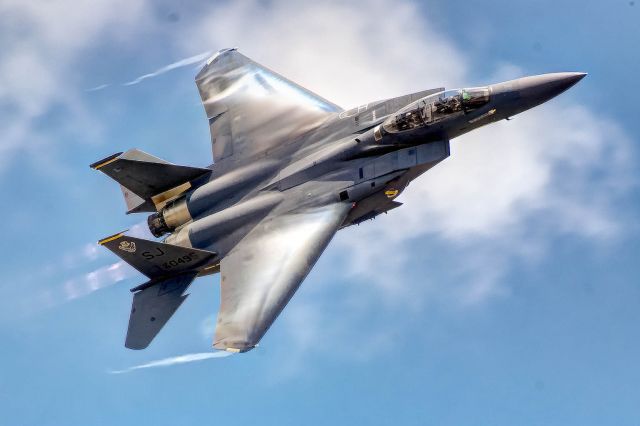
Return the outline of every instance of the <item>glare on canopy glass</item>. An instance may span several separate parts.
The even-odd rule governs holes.
[[[470,112],[488,103],[490,98],[489,87],[479,87],[466,89],[450,90],[426,97],[417,101],[402,109],[396,114],[383,123],[383,127],[387,132],[394,133],[405,131],[429,125],[452,116]]]

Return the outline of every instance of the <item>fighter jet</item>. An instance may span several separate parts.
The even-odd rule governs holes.
[[[402,206],[396,199],[410,182],[450,156],[450,140],[475,129],[508,118],[550,100],[580,81],[586,73],[555,73],[533,76],[486,86],[449,90],[442,87],[373,102],[346,110],[244,56],[235,49],[223,49],[210,58],[195,78],[210,128],[213,164],[203,168],[172,164],[136,149],[112,155],[91,165],[120,184],[129,213],[149,212],[148,226],[156,241],[133,237],[121,232],[98,241],[149,279],[131,290],[134,294],[125,346],[132,349],[146,348],[188,296],[187,289],[196,277],[220,273],[221,295],[213,348],[234,352],[247,352],[256,346],[285,307],[338,230],[360,223]]]

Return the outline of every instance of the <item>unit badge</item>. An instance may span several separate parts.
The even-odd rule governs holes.
[[[121,241],[118,247],[119,249],[130,253],[134,253],[136,250],[136,246],[135,242],[123,241]]]

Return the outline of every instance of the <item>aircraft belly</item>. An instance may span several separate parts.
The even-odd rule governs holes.
[[[390,153],[375,159],[359,168],[359,180],[347,190],[348,199],[354,201],[354,207],[343,223],[343,227],[359,223],[365,220],[372,219],[378,215],[398,207],[402,204],[394,201],[402,192],[409,182],[449,156],[449,141],[440,141],[414,147],[407,148]]]
[[[390,198],[394,198],[401,192],[411,179],[400,179],[403,175],[412,170],[425,167],[429,168],[446,158],[449,154],[449,141],[439,141],[427,144],[401,149],[381,156],[361,165],[356,172],[356,178],[353,185],[347,191],[349,200],[357,202],[369,196],[386,188],[388,183],[403,181],[403,183],[397,183],[391,190],[397,192]]]

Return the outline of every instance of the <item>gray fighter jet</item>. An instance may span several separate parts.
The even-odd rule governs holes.
[[[221,273],[221,297],[213,348],[242,353],[255,347],[300,285],[336,232],[401,206],[396,197],[413,180],[449,156],[450,140],[474,129],[510,117],[549,100],[577,83],[585,73],[557,73],[534,76],[486,86],[452,90],[437,88],[370,103],[345,110],[240,54],[234,49],[225,49],[212,56],[195,78],[209,123],[214,164],[204,168],[176,165],[135,149],[108,157],[90,165],[120,183],[129,213],[151,212],[147,224],[155,237],[169,236],[158,242],[117,233],[98,242],[148,277],[148,281],[132,289],[134,295],[125,346],[132,349],[146,348],[188,295],[184,293],[196,277]]]

